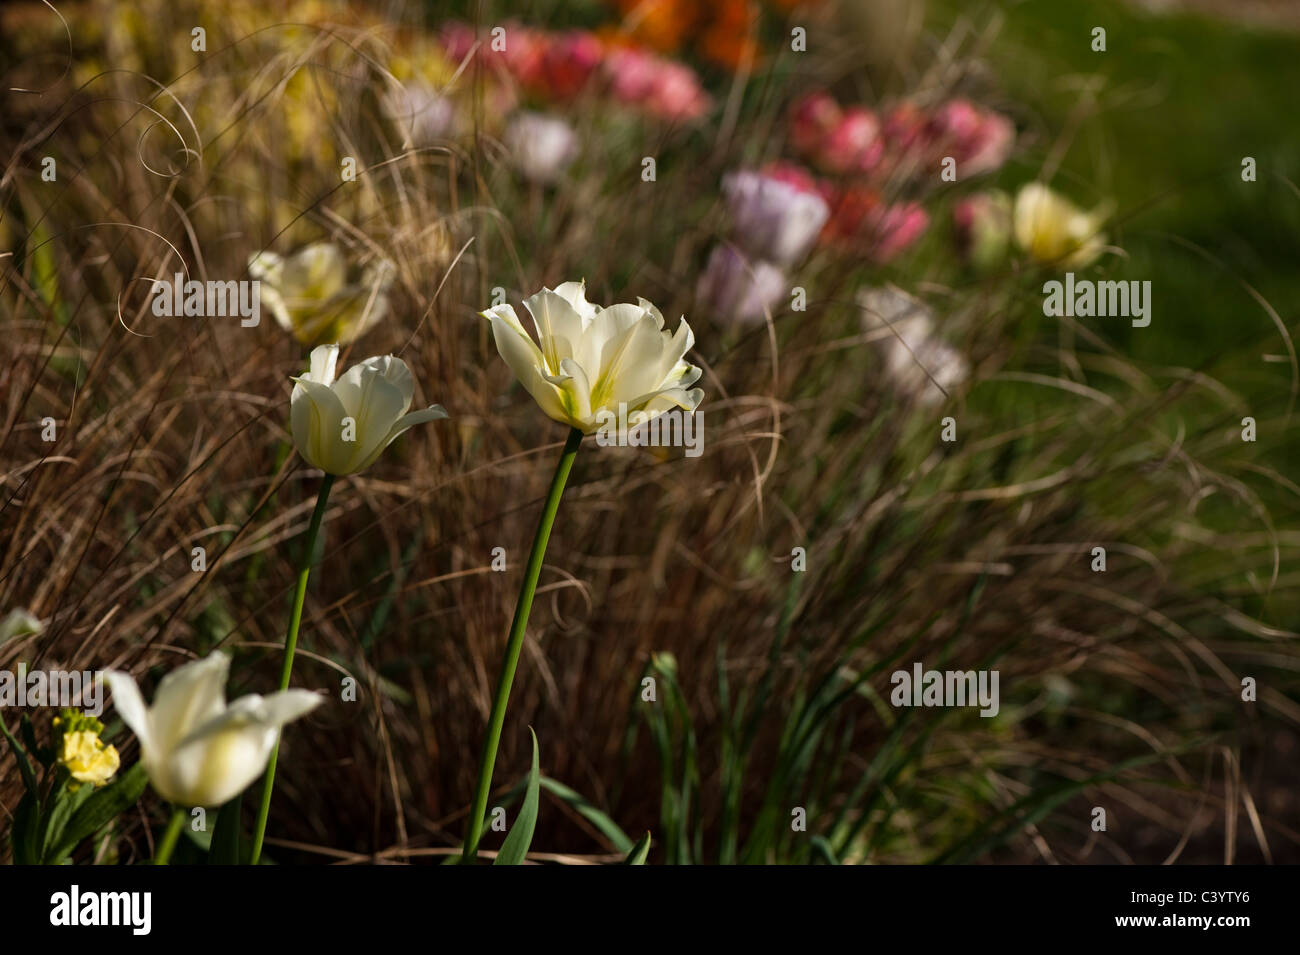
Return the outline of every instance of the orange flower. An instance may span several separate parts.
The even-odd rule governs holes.
[[[624,19],[618,30],[643,44],[661,52],[674,52],[681,47],[686,35],[695,25],[697,18],[696,5],[689,0],[614,0]]]

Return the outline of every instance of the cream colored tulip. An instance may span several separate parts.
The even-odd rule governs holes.
[[[499,353],[547,416],[591,434],[623,410],[630,425],[642,424],[675,407],[693,413],[703,399],[703,391],[689,388],[701,377],[701,370],[683,358],[694,343],[693,333],[683,317],[675,333],[666,330],[664,317],[654,305],[641,298],[637,304],[618,304],[603,308],[586,301],[584,282],[565,282],[553,290],[545,288],[524,301],[537,332],[537,341],[525,330],[511,305],[499,305],[480,313],[490,321]]]
[[[325,698],[307,690],[293,689],[263,697],[251,693],[227,705],[224,693],[230,658],[219,652],[182,666],[161,679],[151,707],[146,705],[132,676],[118,671],[105,672],[118,714],[139,739],[142,763],[154,789],[167,800],[180,806],[218,806],[239,794],[263,772],[282,726],[316,708]]]
[[[1090,212],[1084,212],[1067,199],[1041,183],[1032,182],[1023,186],[1016,197],[1013,216],[1013,228],[1016,240],[1021,249],[1038,262],[1070,268],[1086,266],[1096,259],[1106,247],[1106,236],[1100,229],[1111,210],[1107,203]]]
[[[297,451],[313,466],[338,477],[366,469],[392,441],[415,424],[449,417],[440,405],[408,413],[414,394],[414,380],[405,362],[393,356],[372,357],[350,368],[342,377],[334,378],[339,349],[337,345],[325,345],[312,350],[308,373],[293,379],[296,383],[291,396],[291,431]]]
[[[360,337],[388,314],[387,292],[392,282],[393,265],[385,260],[368,267],[357,283],[349,283],[347,263],[340,248],[332,243],[322,242],[309,245],[287,258],[265,251],[253,256],[249,263],[249,275],[260,282],[261,301],[270,308],[279,325],[290,332],[303,344],[312,345],[328,342],[346,344]]]

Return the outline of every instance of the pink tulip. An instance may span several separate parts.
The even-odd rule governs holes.
[[[797,102],[791,111],[790,126],[790,138],[794,149],[803,157],[811,157],[820,152],[822,145],[841,120],[842,112],[835,99],[826,93],[818,91],[806,96]]]
[[[966,177],[994,170],[1004,163],[1014,143],[1015,129],[1010,120],[1000,114],[982,109],[965,100],[957,99],[944,104],[932,117],[927,127],[927,132],[931,140],[932,157],[950,155],[956,159],[960,176]]]
[[[879,120],[873,112],[861,107],[852,107],[844,111],[840,120],[823,142],[817,157],[820,166],[830,172],[846,174],[870,172],[879,162],[884,152],[884,145],[880,137],[881,128]]]

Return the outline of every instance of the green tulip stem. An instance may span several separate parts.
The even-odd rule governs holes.
[[[173,806],[171,817],[163,834],[158,843],[153,861],[153,865],[164,866],[168,864],[185,821],[186,811],[182,806]]]
[[[548,541],[566,482],[583,437],[582,430],[572,427],[553,476],[530,552],[515,610],[481,755],[479,774],[472,807],[467,824],[461,861],[465,864],[475,862],[490,792],[494,767],[509,697]]]
[[[286,638],[279,687],[281,691],[287,690],[289,686],[309,575],[317,540],[330,491],[335,480],[335,475],[326,474],[321,484],[308,531],[297,580],[292,611]],[[259,809],[249,864],[259,865],[269,813],[274,783],[280,737],[278,733],[270,755],[264,777]]]

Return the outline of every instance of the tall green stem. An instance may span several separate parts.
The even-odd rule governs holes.
[[[289,686],[309,575],[318,536],[330,492],[336,476],[327,474],[322,482],[307,534],[295,590],[293,606],[285,643],[279,689],[286,690]],[[279,738],[278,733],[265,772],[250,861],[253,866],[259,864],[269,812],[278,756]]]
[[[157,846],[153,863],[155,865],[164,866],[168,864],[185,820],[185,809],[180,806],[173,806],[171,818]]]
[[[553,476],[529,556],[509,635],[482,751],[479,774],[473,802],[465,833],[461,863],[471,863],[475,861],[490,792],[494,767],[509,697],[523,643],[525,632],[549,537],[567,479],[583,437],[582,430],[572,428]]]

